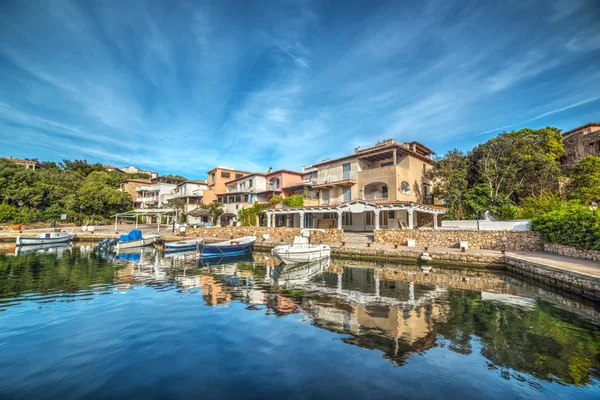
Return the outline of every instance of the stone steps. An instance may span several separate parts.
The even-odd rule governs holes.
[[[352,232],[344,232],[344,241],[348,243],[360,243],[364,244],[369,243],[373,243],[374,241],[374,236],[372,233]]]

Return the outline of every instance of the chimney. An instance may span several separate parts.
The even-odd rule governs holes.
[[[416,144],[414,143],[413,142],[412,147],[413,152],[416,152]]]
[[[267,173],[271,173],[273,171],[272,167],[269,167],[269,169]]]
[[[357,146],[354,150],[354,152],[355,154],[359,152],[360,150],[360,145],[358,148]]]

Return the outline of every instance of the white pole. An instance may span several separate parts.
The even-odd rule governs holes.
[[[117,232],[117,220],[118,216],[116,214],[115,216],[115,232]]]
[[[137,230],[138,227],[138,215],[136,211],[135,216],[136,221],[135,224]]]
[[[160,230],[161,214],[158,214],[157,223],[157,232],[161,231]]]

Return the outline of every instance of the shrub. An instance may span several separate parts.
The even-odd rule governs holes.
[[[583,249],[593,249],[600,250],[600,214],[595,213],[585,206],[579,205],[571,205],[533,218],[531,222],[531,229],[539,233],[542,239],[547,242],[571,246]]]
[[[300,207],[304,205],[304,197],[301,195],[293,195],[283,199],[283,204],[284,204],[289,207]]]
[[[13,221],[16,217],[17,213],[17,210],[15,206],[4,203],[0,203],[0,222],[9,222]]]
[[[526,219],[530,219],[552,211],[556,211],[562,209],[565,205],[559,196],[553,193],[549,193],[541,196],[530,196],[525,198],[520,201],[519,210],[519,218]]]
[[[268,203],[273,205],[274,204],[280,204],[282,201],[283,200],[281,196],[272,196],[268,201]]]

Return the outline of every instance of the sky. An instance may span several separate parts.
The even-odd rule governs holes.
[[[417,140],[440,154],[455,147],[465,151],[505,130],[555,126],[565,131],[600,119],[600,0],[453,1],[449,0],[405,1],[176,1],[129,0],[79,1],[0,0],[0,155],[45,160],[80,159],[123,167],[133,165],[166,174],[175,173],[201,180],[212,167],[220,165],[251,171],[285,168],[299,170],[301,166],[351,153],[354,148],[392,137],[401,142]]]

